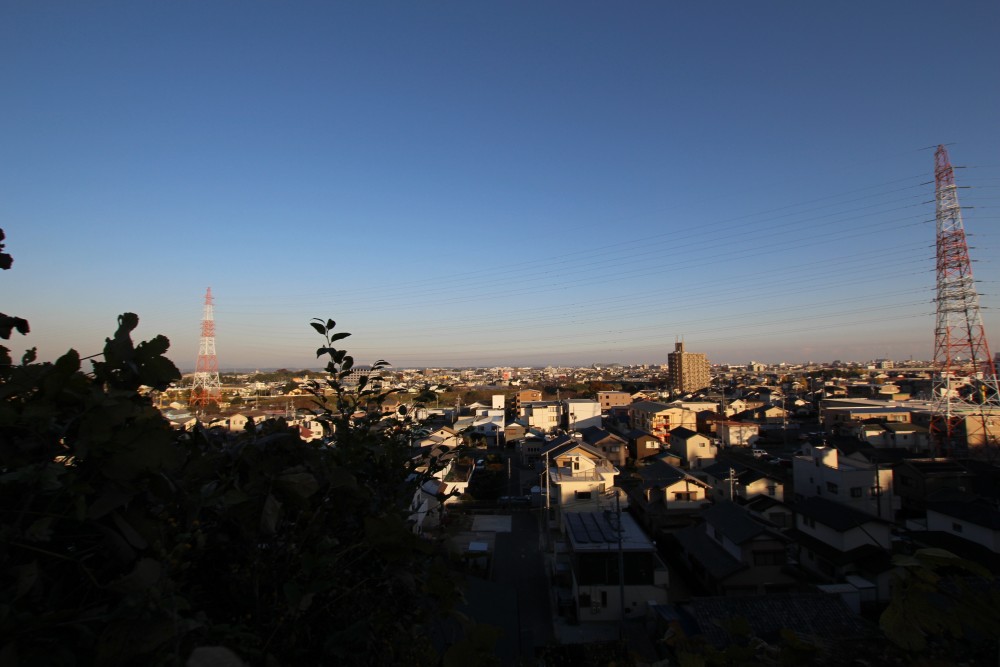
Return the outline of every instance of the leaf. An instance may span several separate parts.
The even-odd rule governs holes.
[[[310,322],[311,326],[319,333],[325,336],[327,332],[326,328],[324,327],[322,323],[318,322]]]
[[[9,339],[12,331],[16,329],[21,335],[25,335],[30,332],[28,322],[22,318],[10,316],[0,313],[0,338]]]
[[[344,372],[349,370],[353,367],[354,361],[353,356],[345,356],[343,360],[342,369]]]
[[[333,319],[328,319],[326,325],[326,327],[328,331],[334,329],[336,325],[335,321],[331,320]]]
[[[345,338],[351,336],[351,334],[346,332],[340,332],[330,337],[330,341],[331,343]]]
[[[139,560],[131,572],[109,585],[109,589],[125,594],[143,592],[154,586],[160,579],[163,568],[161,563],[157,560],[147,557]]]
[[[245,667],[246,664],[231,650],[224,646],[203,646],[194,649],[186,663],[185,667]]]
[[[319,484],[315,476],[310,473],[304,472],[298,472],[280,475],[276,480],[285,485],[288,490],[301,498],[306,499],[313,495],[319,488]]]
[[[116,510],[111,516],[122,535],[130,545],[138,549],[144,549],[149,546],[145,539],[127,522],[120,515]]]
[[[54,368],[59,374],[68,376],[80,369],[80,359],[79,355],[75,350],[71,349],[57,359],[54,364]]]
[[[99,498],[92,503],[87,509],[87,519],[99,519],[107,513],[117,509],[132,499],[134,494],[124,491],[116,485],[108,484]]]
[[[37,347],[33,347],[25,352],[24,353],[21,360],[22,365],[28,365],[32,363],[36,360],[37,356]]]
[[[260,522],[260,529],[263,534],[268,535],[273,535],[276,530],[277,524],[281,509],[281,504],[272,494],[268,494],[264,504]]]
[[[29,563],[15,568],[17,578],[16,585],[16,591],[14,595],[15,600],[22,597],[33,589],[37,580],[38,580],[39,572],[37,561],[34,560]]]

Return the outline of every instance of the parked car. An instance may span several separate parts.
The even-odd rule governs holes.
[[[766,450],[755,448],[752,451],[754,458],[761,458],[769,456],[769,454]]]

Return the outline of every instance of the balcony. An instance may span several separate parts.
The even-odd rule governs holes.
[[[614,465],[601,465],[588,470],[577,470],[575,471],[568,467],[554,468],[550,468],[550,479],[553,484],[579,482],[602,481],[607,480],[608,476],[618,475],[619,471]]]

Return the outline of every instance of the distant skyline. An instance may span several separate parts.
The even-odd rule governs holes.
[[[141,316],[137,340],[163,333],[172,341],[169,357],[187,371],[196,363],[204,289],[213,288],[220,368],[317,368],[314,317],[336,319],[358,364],[384,358],[397,367],[589,365],[600,359],[661,365],[679,338],[714,363],[932,359],[935,305],[933,148],[947,143],[956,172],[987,334],[1000,352],[1000,232],[1000,93],[995,70],[1000,58],[1000,2],[761,3],[399,2],[64,2],[0,4],[0,80],[5,121],[0,127],[0,224],[15,265],[0,275],[1,311],[28,319],[33,333],[4,343],[17,355],[34,345],[46,361],[75,346],[84,356],[97,353],[125,310]]]

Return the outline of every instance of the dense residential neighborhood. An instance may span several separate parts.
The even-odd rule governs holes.
[[[445,541],[471,577],[465,613],[518,639],[497,649],[502,664],[516,664],[538,654],[607,642],[628,653],[634,662],[672,664],[682,653],[741,648],[753,636],[759,651],[805,650],[814,663],[835,662],[837,637],[851,639],[850,655],[890,655],[893,619],[917,559],[928,553],[971,566],[940,571],[941,582],[978,580],[981,594],[996,596],[1000,564],[1000,412],[943,446],[932,437],[934,406],[926,399],[931,381],[927,368],[888,362],[795,366],[709,367],[703,355],[688,353],[679,342],[665,367],[520,368],[383,370],[380,380],[394,392],[382,407],[387,416],[410,410],[421,419],[411,438],[413,464],[430,477],[416,489],[407,517],[415,535]],[[280,417],[306,440],[324,440],[326,426],[295,405],[296,398],[316,393],[323,376],[305,374],[263,382],[246,373],[227,386],[228,406],[211,416],[184,411],[181,384],[157,398],[161,408],[179,430],[196,426],[236,433]],[[961,626],[949,640],[974,652],[984,648],[974,629]],[[718,632],[726,623],[740,625],[740,632]],[[498,619],[498,604],[515,612]]]

